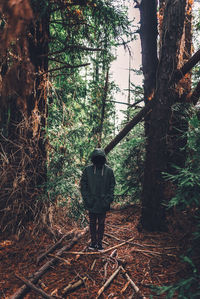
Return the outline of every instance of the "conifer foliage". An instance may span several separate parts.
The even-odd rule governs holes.
[[[1,116],[0,121],[1,129],[0,188],[1,226],[3,230],[21,230],[26,222],[33,219],[37,221],[43,214],[45,223],[48,209],[50,202],[56,202],[58,197],[65,201],[72,198],[77,198],[78,182],[76,171],[88,157],[88,153],[95,146],[101,145],[106,136],[112,134],[112,119],[114,111],[110,92],[116,88],[110,78],[110,66],[113,56],[111,49],[122,43],[126,44],[127,39],[131,39],[130,25],[124,9],[112,1],[66,1],[30,0],[16,1],[1,1],[0,7],[1,69]],[[74,180],[69,181],[72,172]]]

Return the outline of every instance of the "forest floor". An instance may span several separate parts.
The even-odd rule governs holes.
[[[169,225],[169,231],[160,233],[138,232],[137,227],[140,215],[140,206],[132,206],[121,210],[112,210],[107,213],[104,241],[105,253],[92,253],[87,250],[90,238],[88,232],[79,239],[70,250],[64,252],[40,279],[37,285],[49,295],[61,298],[97,298],[98,291],[121,264],[131,279],[139,289],[141,294],[146,298],[166,298],[166,295],[157,295],[152,291],[151,286],[169,285],[180,280],[185,275],[188,270],[179,257],[185,253],[189,246],[191,235],[191,220],[183,213],[177,213],[177,215],[168,217]],[[58,248],[38,264],[36,262],[39,255],[44,252],[55,243],[48,233],[44,233],[37,235],[31,233],[32,225],[30,224],[26,235],[19,239],[14,235],[8,237],[2,236],[0,240],[0,298],[9,298],[24,284],[16,276],[16,274],[29,280],[32,275],[45,264],[48,260],[53,258],[58,250],[69,243],[70,239],[64,239]],[[133,296],[133,288],[120,268],[119,272],[100,296],[99,298],[142,298],[138,296]],[[69,219],[66,218],[64,227],[60,227],[60,231],[64,234],[74,229],[79,232],[83,230]],[[64,295],[64,289],[70,283],[76,282],[84,278],[84,283],[73,291],[69,292]],[[34,299],[44,298],[31,289],[24,298]],[[115,258],[110,257],[113,251],[116,253]],[[123,242],[133,238],[128,244]]]

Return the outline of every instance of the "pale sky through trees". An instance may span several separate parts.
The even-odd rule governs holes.
[[[127,103],[128,95],[128,82],[129,70],[128,72],[129,66],[129,53],[127,50],[125,51],[122,45],[117,51],[117,59],[113,62],[111,70],[112,74],[112,78],[122,91],[114,95],[114,100]],[[130,43],[130,45],[132,52],[131,64],[131,68],[139,70],[141,63],[141,46],[139,34],[137,34],[137,40]],[[126,0],[127,6],[128,6],[129,18],[131,20],[135,19],[134,25],[138,25],[140,18],[139,8],[134,8],[133,2]],[[127,109],[127,105],[120,104],[116,104],[116,115],[118,119],[116,124],[120,124],[123,119],[124,119],[124,115],[122,111]],[[134,74],[134,72],[131,72],[131,82],[137,85],[142,86],[142,82],[143,76],[139,76]],[[194,7],[193,6],[194,14],[198,17],[200,6],[200,0],[195,0]],[[198,37],[195,36],[195,40],[194,47],[196,48],[199,43]],[[195,35],[195,31],[194,34]]]
[[[114,95],[114,100],[116,101],[123,102],[127,103],[128,99],[128,88],[129,66],[129,51],[124,49],[121,45],[117,51],[117,59],[113,62],[111,70],[112,74],[112,78],[122,91]],[[131,59],[131,68],[135,69],[139,69],[141,65],[141,48],[139,34],[137,34],[137,39],[129,44],[129,47],[131,47],[132,56]],[[128,8],[129,18],[131,20],[135,19],[134,24],[138,26],[139,18],[139,9],[133,7],[132,1],[127,3]],[[124,115],[120,110],[127,110],[127,105],[120,104],[116,104],[116,114],[119,119],[117,122],[119,124],[124,117]],[[137,85],[142,85],[142,76],[135,75],[133,71],[131,71],[131,82]]]

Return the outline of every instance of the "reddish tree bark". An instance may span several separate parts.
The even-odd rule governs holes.
[[[5,117],[0,119],[2,131],[1,139],[2,149],[6,156],[1,155],[0,166],[0,186],[1,194],[0,205],[1,209],[0,216],[0,224],[2,228],[17,230],[18,226],[35,217],[36,214],[39,214],[44,205],[44,201],[39,200],[41,194],[43,193],[46,180],[46,160],[45,137],[45,129],[47,113],[46,90],[45,86],[46,80],[44,73],[48,70],[48,58],[49,16],[47,6],[44,14],[40,16],[39,5],[32,6],[32,15],[34,17],[27,22],[25,28],[22,26],[23,31],[20,32],[15,44],[10,45],[10,52],[14,55],[8,58],[10,62],[12,57],[13,63],[3,75],[5,80],[2,89],[2,100],[5,113]],[[26,12],[19,2],[20,15]],[[17,11],[18,4],[12,7]],[[9,161],[6,166],[6,157]],[[8,13],[13,14],[12,10]],[[8,19],[12,17],[9,14]],[[17,21],[21,22],[21,18]]]
[[[169,123],[171,116],[171,106],[177,101],[178,95],[173,85],[169,87],[169,82],[173,73],[177,68],[181,41],[184,25],[186,0],[175,1],[169,0],[165,8],[162,29],[163,33],[162,35],[161,48],[157,73],[157,87],[155,95],[156,104],[150,115],[150,122],[146,145],[146,153],[143,190],[142,206],[141,223],[143,228],[152,231],[157,230],[161,231],[166,229],[165,220],[165,210],[162,204],[165,197],[165,181],[162,174],[168,170],[168,141]]]

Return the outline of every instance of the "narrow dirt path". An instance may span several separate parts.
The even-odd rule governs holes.
[[[150,288],[151,285],[167,285],[177,281],[183,276],[187,270],[181,262],[179,257],[187,248],[190,236],[187,219],[176,217],[176,223],[170,223],[168,233],[158,233],[138,232],[136,228],[141,210],[136,206],[119,211],[110,211],[107,216],[104,243],[106,253],[88,254],[87,247],[89,243],[89,232],[69,251],[64,252],[54,265],[42,276],[37,285],[48,294],[64,298],[97,298],[98,292],[110,276],[122,265],[126,272],[126,276],[120,268],[117,274],[108,287],[107,286],[99,298],[132,298],[134,290],[130,282],[128,284],[127,275],[139,289],[141,294],[147,298],[153,294],[154,298],[165,298],[165,295],[156,296]],[[30,279],[31,275],[39,269],[39,268],[53,256],[47,256],[38,266],[36,263],[37,257],[49,247],[52,245],[52,240],[46,233],[37,237],[26,237],[18,241],[12,236],[9,238],[0,240],[0,298],[9,298],[23,284],[14,274]],[[83,283],[76,289],[64,295],[64,290],[70,283],[73,284],[83,279]],[[34,291],[30,291],[24,298],[35,299],[43,298]],[[66,224],[65,231],[70,230],[73,228]],[[67,244],[68,240],[63,240],[61,247]],[[131,238],[135,238],[129,243],[123,243]],[[51,254],[55,255],[59,248]],[[113,253],[114,257],[109,257]]]

